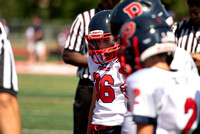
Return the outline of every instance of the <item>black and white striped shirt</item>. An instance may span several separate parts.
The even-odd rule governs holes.
[[[84,36],[88,34],[88,29],[89,23],[91,19],[95,14],[95,9],[90,9],[92,10],[86,11],[84,12],[79,14],[76,18],[72,24],[69,35],[68,36],[66,43],[65,48],[66,49],[78,52],[88,57],[89,53],[88,52],[88,44]],[[77,72],[77,76],[80,78],[88,78],[90,77],[89,72],[89,68],[79,67]]]
[[[10,93],[14,95],[18,92],[18,80],[16,70],[15,68],[14,57],[11,46],[10,42],[7,38],[7,35],[4,30],[2,23],[0,23],[0,92],[6,92]]]
[[[176,38],[175,41],[176,39],[176,45],[177,43],[178,47],[184,48],[187,52],[192,53],[200,53],[200,28],[198,28],[194,27],[194,26],[190,20],[191,19],[186,19],[188,20],[181,21],[178,23],[174,24],[174,26],[172,28],[175,34]]]

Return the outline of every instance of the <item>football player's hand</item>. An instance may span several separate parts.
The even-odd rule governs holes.
[[[127,98],[128,98],[126,89],[127,85],[125,82],[124,83],[120,85],[120,89],[123,95]]]
[[[200,75],[200,53],[190,53],[190,54],[194,60],[195,63],[197,67],[199,73]]]

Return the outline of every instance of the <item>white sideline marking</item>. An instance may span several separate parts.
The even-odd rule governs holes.
[[[69,64],[57,63],[48,62],[42,63],[35,63],[29,64],[25,62],[23,62],[17,61],[16,63],[15,61],[16,69],[17,73],[22,74],[43,74],[60,75],[70,75],[75,76],[76,74],[76,72],[78,68]]]

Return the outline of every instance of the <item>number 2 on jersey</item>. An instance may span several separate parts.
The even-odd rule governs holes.
[[[114,80],[111,75],[104,75],[101,79],[100,76],[98,73],[94,73],[93,76],[95,81],[96,81],[95,85],[97,93],[96,92],[96,96],[97,102],[100,98],[104,103],[110,103],[115,99],[115,95],[114,91],[111,86],[109,86],[105,85],[106,80],[108,83],[108,84],[112,85],[114,84]]]
[[[195,120],[197,116],[197,112],[196,114],[197,109],[195,101],[191,98],[187,98],[186,102],[185,103],[185,114],[187,114],[189,109],[192,109],[193,111],[193,112],[187,124],[181,133],[181,134],[185,134],[188,130],[190,130],[191,127]]]

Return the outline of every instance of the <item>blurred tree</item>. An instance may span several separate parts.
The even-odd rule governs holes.
[[[78,14],[82,12],[96,7],[101,1],[102,0],[0,0],[0,18],[2,18],[6,19],[8,25],[11,31],[9,35],[11,39],[14,43],[13,44],[23,45],[27,45],[22,41],[25,39],[24,34],[31,21],[30,21],[33,15],[37,14],[41,16],[43,21],[45,33],[45,38],[48,43],[47,42],[48,45],[53,43],[52,40],[56,40],[57,39],[57,35],[64,26],[70,26],[72,21],[73,21]],[[166,9],[169,10],[173,11],[176,15],[176,21],[180,20],[185,17],[188,17],[188,12],[186,2],[186,0],[161,0]]]
[[[163,4],[168,11],[172,11],[174,12],[176,16],[175,20],[178,21],[179,21],[189,16],[188,9],[186,2],[186,0],[161,0]]]
[[[30,19],[30,17],[34,14],[38,14],[42,17],[48,19],[54,19],[69,20],[73,20],[76,16],[79,13],[92,8],[96,7],[101,0],[0,0],[0,11],[1,17],[3,17],[7,19],[13,18],[22,19]],[[167,10],[169,10],[173,11],[176,15],[176,19],[179,20],[183,18],[188,16],[188,12],[186,2],[186,0],[161,0],[162,2],[165,6]]]
[[[73,20],[77,14],[81,12],[97,6],[97,4],[101,1],[99,0],[95,0],[97,1],[91,0],[6,0],[0,0],[0,7],[1,17],[8,18],[29,18],[34,14],[40,14],[43,18],[50,19],[65,19]]]
[[[57,18],[68,19],[73,20],[76,16],[77,14],[86,10],[90,10],[88,9],[93,8],[97,6],[100,1],[101,0],[95,0],[97,1],[91,0],[66,0],[68,1],[60,0],[52,0],[51,3],[49,10],[50,12],[50,16],[48,17],[53,18]]]

